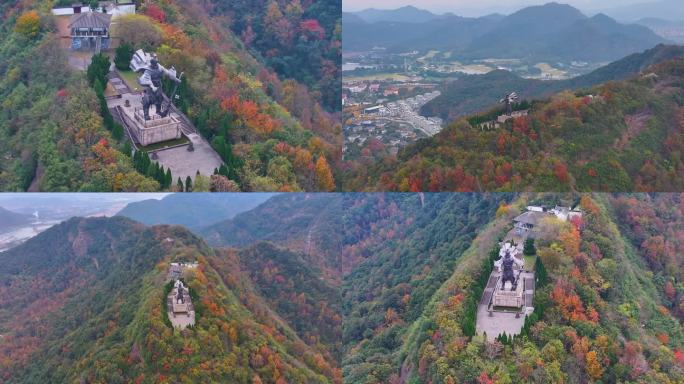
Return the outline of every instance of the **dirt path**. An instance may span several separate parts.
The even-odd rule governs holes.
[[[646,128],[646,124],[652,115],[650,110],[647,110],[631,115],[626,115],[624,119],[625,123],[628,128],[616,142],[614,145],[615,149],[622,150],[636,137]]]
[[[35,175],[27,191],[28,192],[40,192],[40,182],[43,176],[45,170],[44,169],[43,165],[39,162],[38,163]]]

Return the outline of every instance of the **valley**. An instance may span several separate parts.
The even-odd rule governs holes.
[[[565,4],[549,3],[542,5],[525,7],[508,15],[493,14],[479,17],[463,17],[450,13],[439,15],[410,6],[395,9],[348,12],[343,14],[345,48],[343,55],[343,119],[345,135],[344,158],[348,169],[363,168],[365,177],[368,164],[382,163],[387,164],[408,148],[423,146],[451,124],[465,117],[477,121],[475,115],[501,113],[501,100],[513,91],[519,96],[519,102],[532,103],[565,91],[583,90],[601,84],[630,78],[639,74],[648,67],[684,55],[682,47],[662,36],[662,31],[650,24],[652,29],[639,22],[616,20],[602,13],[591,15]],[[429,94],[438,94],[419,106],[416,115],[423,123],[417,129],[410,116],[397,115],[397,119],[388,120],[397,104]],[[353,171],[342,173],[342,190],[371,189],[378,186],[358,184]],[[406,184],[398,190],[408,190]]]
[[[200,230],[201,238],[180,226],[145,226],[124,217],[70,219],[0,255],[1,300],[0,323],[0,374],[7,383],[67,381],[77,377],[91,383],[118,381],[158,382],[227,380],[239,383],[354,383],[475,382],[479,379],[524,381],[532,377],[578,384],[590,380],[618,381],[663,379],[673,383],[684,378],[681,284],[677,283],[684,207],[680,194],[509,194],[376,194],[285,194],[272,196],[257,207]],[[519,284],[522,289],[521,301],[501,301],[492,284],[507,268],[500,258],[510,246],[515,243]],[[179,305],[167,319],[195,319],[180,330],[164,319],[170,296]],[[174,295],[175,281],[183,281],[183,302]],[[477,308],[492,299],[493,307]],[[210,213],[197,213],[200,222]],[[174,204],[194,204],[178,199]],[[523,310],[508,307],[522,304]]]
[[[362,156],[348,159],[348,170],[344,176],[344,190],[427,191],[678,191],[682,162],[679,146],[682,127],[681,116],[682,46],[659,46],[639,54],[635,54],[585,75],[568,80],[544,81],[523,79],[505,71],[495,71],[480,77],[467,77],[450,83],[441,95],[421,108],[422,115],[442,114],[450,122],[438,134],[407,145],[397,150],[372,141],[356,151]],[[503,99],[510,89],[518,90],[508,113]]]

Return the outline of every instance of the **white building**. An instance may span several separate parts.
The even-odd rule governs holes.
[[[132,2],[125,3],[116,1],[101,1],[99,7],[94,11],[107,14],[115,17],[127,14],[135,14],[136,12],[135,4]],[[60,7],[52,9],[52,14],[58,16],[72,15],[81,13],[94,12],[89,6],[81,3],[75,3],[68,7]]]

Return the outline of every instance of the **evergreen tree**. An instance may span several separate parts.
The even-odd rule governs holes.
[[[104,87],[102,83],[99,78],[94,79],[93,88],[97,96],[99,97],[104,94]]]
[[[172,174],[170,168],[167,168],[165,178],[165,188],[170,188],[173,178],[172,179]]]
[[[530,237],[529,237],[525,240],[523,252],[525,256],[531,256],[536,254],[536,249],[534,243],[534,239]]]
[[[225,164],[222,164],[219,169],[218,172],[218,174],[228,177],[228,169]]]
[[[165,187],[165,180],[166,174],[163,166],[161,166],[160,168],[159,163],[156,163],[157,172],[156,175],[156,179],[160,184],[163,187]]]
[[[130,157],[132,153],[132,147],[129,141],[125,141],[122,151],[125,155]],[[134,159],[134,166],[135,164],[135,157]]]
[[[129,69],[130,62],[133,56],[135,51],[134,47],[130,43],[124,42],[116,49],[115,54],[114,62],[117,69],[124,71],[130,70]]]
[[[149,169],[151,165],[151,161],[148,154],[145,151],[142,155],[141,172],[149,172]]]
[[[183,182],[179,176],[177,182],[177,187],[180,192],[182,192],[184,191],[184,187]]]
[[[90,85],[93,86],[98,79],[102,85],[103,89],[107,82],[107,74],[109,73],[110,63],[109,58],[105,55],[100,53],[93,56],[90,64],[87,69],[87,78]]]
[[[192,180],[190,176],[188,176],[186,177],[185,186],[185,192],[192,192]]]
[[[542,261],[541,262],[541,258],[537,257],[535,261],[535,273],[538,287],[542,287],[544,285],[548,283],[548,273],[545,268]]]
[[[155,168],[155,164],[157,163],[152,163],[150,162],[147,167],[146,175],[149,177],[157,179],[156,178],[158,168]]]
[[[124,130],[122,125],[118,123],[115,122],[113,125],[112,135],[114,139],[119,140],[123,139]],[[130,149],[128,153],[129,155],[130,153]],[[130,144],[128,144],[129,146],[130,148]]]

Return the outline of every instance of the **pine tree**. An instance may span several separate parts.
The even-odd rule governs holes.
[[[165,178],[166,174],[163,166],[161,166],[160,168],[159,163],[156,163],[157,172],[155,177],[162,187],[163,189],[165,186]]]
[[[148,153],[143,153],[142,156],[142,171],[144,172],[148,172],[151,165],[151,161]]]
[[[121,140],[123,138],[124,130],[122,125],[118,123],[114,123],[113,126],[112,134],[113,138],[117,140]],[[111,112],[110,115],[111,117]],[[130,143],[129,146],[130,148]],[[131,152],[127,153],[128,154]]]
[[[228,174],[228,169],[225,164],[222,164],[219,169],[218,172],[219,174],[224,176],[229,177]]]
[[[167,189],[171,187],[172,181],[173,180],[172,175],[170,168],[167,168],[166,174],[165,177],[165,188],[167,188]]]
[[[96,78],[94,81],[93,86],[96,96],[100,97],[99,96],[104,94],[104,86],[100,80],[101,79]]]
[[[124,42],[117,48],[115,52],[115,56],[114,60],[116,68],[120,70],[124,70],[124,71],[129,69],[129,65],[135,51],[133,46],[131,44]]]
[[[132,148],[130,142],[125,140],[122,151],[126,156],[131,157],[132,152]],[[135,158],[134,160],[134,166],[135,164]]]
[[[179,192],[183,192],[184,190],[184,186],[183,182],[180,177],[178,177],[177,184],[177,185]]]
[[[540,257],[537,257],[535,261],[535,272],[537,283],[538,286],[541,287],[548,283],[548,274],[542,262]]]
[[[529,237],[525,240],[523,252],[525,256],[531,256],[536,254],[536,249],[534,243],[534,239]]]
[[[158,168],[155,168],[155,164],[157,163],[152,163],[150,162],[147,167],[146,176],[157,179],[156,178]]]
[[[192,180],[190,176],[188,176],[186,177],[185,186],[185,192],[192,192]]]

